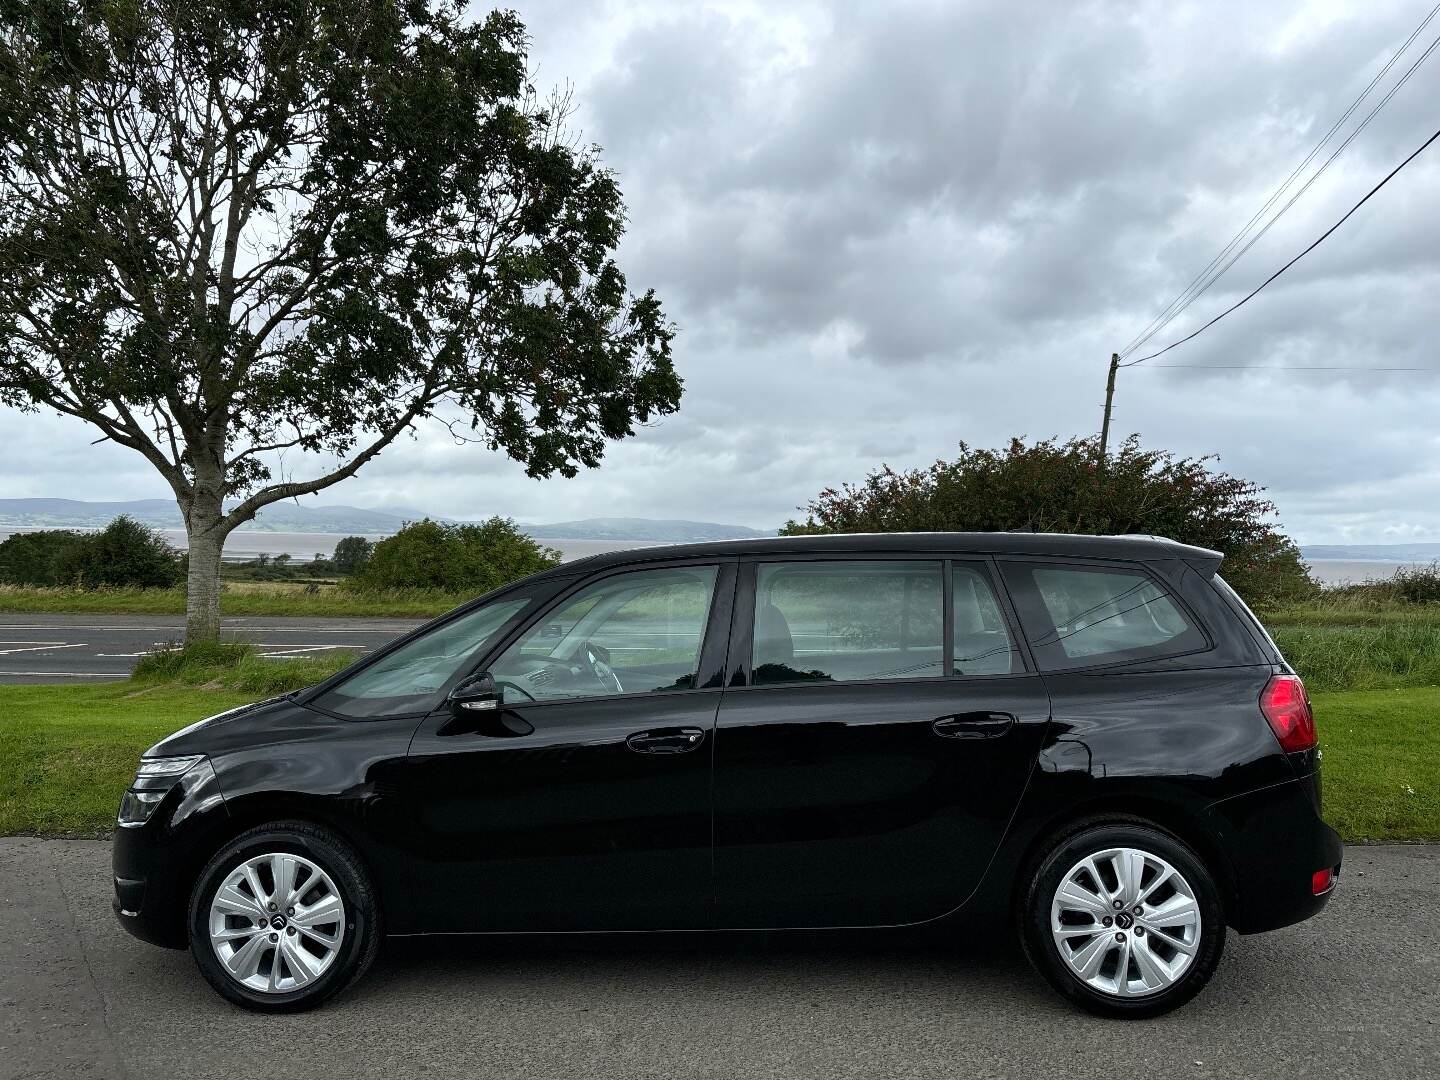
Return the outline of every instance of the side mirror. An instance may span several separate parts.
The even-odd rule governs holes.
[[[457,718],[476,718],[480,715],[498,713],[503,703],[503,694],[489,672],[482,672],[467,678],[453,688],[447,699],[452,715]]]

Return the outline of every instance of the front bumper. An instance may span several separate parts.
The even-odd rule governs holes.
[[[188,908],[190,891],[202,865],[216,849],[229,817],[223,800],[211,787],[186,792],[178,785],[170,791],[147,822],[133,827],[117,826],[113,832],[112,854],[113,890],[112,907],[121,926],[139,939],[166,947],[180,949],[188,947]]]
[[[1335,891],[1335,884],[1318,896],[1312,890],[1315,871],[1332,869],[1337,885],[1344,848],[1338,835],[1319,815],[1315,778],[1306,776],[1217,802],[1205,810],[1206,821],[1231,863],[1233,893],[1229,923],[1242,934],[1272,930],[1307,919],[1321,911]]]

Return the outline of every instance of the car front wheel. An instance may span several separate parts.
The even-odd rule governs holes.
[[[285,1012],[314,1008],[359,978],[373,960],[379,944],[378,909],[368,875],[354,852],[334,834],[308,823],[292,822],[253,828],[226,845],[202,870],[192,894],[189,913],[191,951],[203,975],[220,994],[237,1005],[258,1011]]]
[[[1199,992],[1217,969],[1225,938],[1225,919],[1214,879],[1191,849],[1165,832],[1141,823],[1097,823],[1066,836],[1039,862],[1026,893],[1021,914],[1023,945],[1032,963],[1058,991],[1089,1011],[1106,1016],[1138,1018],[1157,1015],[1178,1007]]]

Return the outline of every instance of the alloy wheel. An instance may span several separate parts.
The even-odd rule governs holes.
[[[1192,887],[1177,869],[1161,857],[1131,846],[1101,850],[1077,862],[1062,878],[1051,904],[1051,931],[1056,949],[1074,976],[1094,990],[1116,997],[1138,997],[1159,993],[1176,983],[1188,970],[1197,953],[1202,929],[1199,903]]]
[[[239,864],[223,879],[210,904],[208,926],[211,945],[227,975],[247,988],[264,993],[286,993],[307,986],[325,974],[335,962],[345,933],[345,904],[331,877],[313,861],[291,852],[273,852],[252,857]]]

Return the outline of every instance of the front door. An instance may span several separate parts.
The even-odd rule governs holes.
[[[1001,603],[989,560],[900,559],[757,561],[743,564],[731,675],[718,720],[715,755],[715,854],[718,925],[726,927],[896,925],[934,918],[961,904],[978,884],[1020,799],[1048,722],[1049,702],[1042,681],[1028,667],[1007,607]]]
[[[733,596],[734,562],[661,566],[610,573],[579,583],[499,649],[487,666],[503,695],[503,709],[474,722],[458,721],[445,710],[426,719],[412,743],[407,779],[415,810],[418,890],[424,924],[437,931],[692,929],[710,925],[710,757]]]

